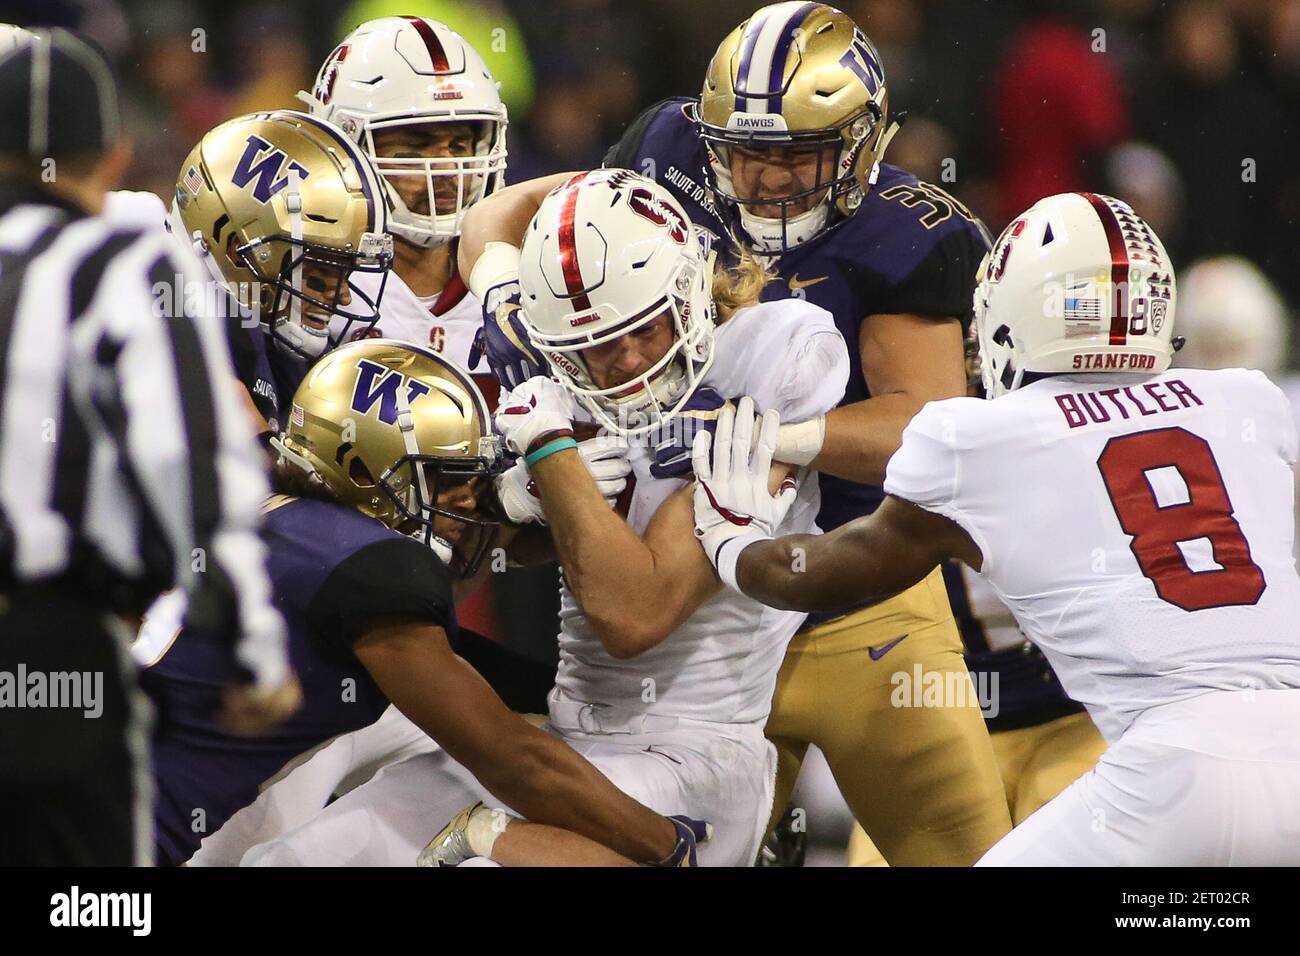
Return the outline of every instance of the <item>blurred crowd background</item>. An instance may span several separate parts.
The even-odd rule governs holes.
[[[887,159],[949,190],[981,216],[994,234],[1032,201],[1054,192],[1082,189],[1110,192],[1131,202],[1162,236],[1179,271],[1179,329],[1192,340],[1180,359],[1186,365],[1248,365],[1270,373],[1300,400],[1300,380],[1284,370],[1300,367],[1300,335],[1293,335],[1300,293],[1300,0],[844,0],[839,4],[873,38],[883,56],[892,109],[910,114]],[[596,165],[633,116],[662,97],[697,94],[708,61],[720,40],[760,3],[756,0],[0,0],[0,21],[73,27],[93,36],[113,56],[126,91],[125,113],[136,151],[128,186],[170,196],[183,157],[204,132],[225,119],[255,110],[297,106],[295,91],[311,88],[318,66],[343,36],[364,19],[414,13],[448,22],[478,48],[501,85],[510,112],[508,181]],[[806,765],[797,801],[812,810],[815,862],[839,862],[850,819],[815,754]],[[554,655],[552,618],[518,611],[554,603],[554,570],[536,576],[531,598],[516,590],[503,618],[516,645]]]
[[[1300,301],[1297,222],[1300,217],[1300,166],[1295,129],[1300,113],[1300,0],[845,0],[841,5],[873,37],[883,57],[893,109],[909,111],[909,121],[891,148],[889,159],[950,190],[980,214],[995,235],[1013,214],[1047,193],[1084,188],[1113,192],[1129,200],[1163,238],[1185,280],[1192,264],[1209,257],[1238,256],[1210,271],[1253,283],[1262,304],[1282,311],[1288,332]],[[169,195],[181,160],[203,132],[225,118],[257,109],[295,106],[294,92],[310,86],[319,63],[353,25],[375,16],[415,13],[447,21],[477,46],[500,81],[510,112],[510,180],[596,164],[630,119],[659,97],[695,93],[717,42],[759,3],[754,0],[0,0],[5,20],[73,26],[91,34],[113,55],[128,90],[127,112],[137,151],[130,186]],[[1279,361],[1294,367],[1290,341],[1277,342]]]

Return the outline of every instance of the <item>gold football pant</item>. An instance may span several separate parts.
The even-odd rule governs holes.
[[[1107,745],[1086,713],[1081,712],[1064,716],[1040,725],[995,733],[992,739],[1013,823],[1018,825],[1072,783],[1095,766]],[[848,865],[853,866],[879,866],[885,863],[860,826],[855,826],[848,846]]]
[[[778,750],[778,773],[772,823],[785,811],[808,744],[816,744],[823,753],[852,812],[893,865],[971,865],[1010,828],[1010,819],[989,736],[964,661],[959,635],[949,606],[940,571],[936,568],[925,580],[885,603],[826,622],[793,638],[778,677],[767,734]],[[925,699],[926,706],[895,706],[895,702],[920,703],[922,698],[905,693],[919,666],[920,672],[951,687],[961,680],[969,692]]]

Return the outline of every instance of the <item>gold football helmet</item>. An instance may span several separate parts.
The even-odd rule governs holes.
[[[845,13],[821,3],[782,2],[760,8],[722,42],[710,64],[694,119],[709,156],[706,172],[723,213],[737,239],[760,255],[777,256],[810,240],[855,211],[878,174],[878,165],[899,123],[888,123],[888,97],[881,59],[873,44]],[[732,172],[734,159],[770,155],[775,151],[777,166],[791,166],[802,160],[814,170],[804,182],[795,181],[790,194],[765,196],[744,195]]]
[[[283,461],[300,468],[336,500],[431,545],[458,575],[473,576],[494,538],[497,521],[481,515],[477,503],[490,493],[490,480],[503,469],[499,440],[491,431],[491,419],[485,399],[468,374],[440,355],[408,343],[390,339],[365,339],[336,348],[314,365],[294,395],[284,434],[271,442]],[[456,502],[473,499],[458,510]]]
[[[374,326],[384,285],[372,300],[347,281],[353,271],[387,272],[392,262],[392,237],[387,235],[386,188],[353,142],[333,125],[303,113],[285,110],[245,115],[217,126],[203,137],[181,166],[170,220],[173,231],[188,238],[215,278],[245,309],[255,310],[276,341],[289,351],[311,360],[344,339],[356,323]],[[347,319],[344,329],[331,339],[328,326],[333,315]],[[361,309],[347,309],[353,299],[360,299]]]

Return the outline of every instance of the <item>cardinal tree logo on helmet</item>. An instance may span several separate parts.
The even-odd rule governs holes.
[[[313,94],[322,105],[329,105],[339,71],[340,64],[347,58],[350,48],[350,44],[345,43],[338,46],[330,56],[321,72],[318,82]]]
[[[1014,241],[1025,230],[1026,222],[1023,218],[1015,221],[1007,227],[999,238],[990,259],[987,281],[991,283],[997,283],[1004,274]]]
[[[668,227],[669,236],[680,245],[684,245],[689,235],[689,229],[683,217],[674,209],[653,194],[650,190],[643,187],[636,187],[628,194],[628,202],[631,209],[639,215],[657,225]]]
[[[274,195],[288,186],[288,170],[295,170],[301,179],[306,179],[310,175],[309,171],[296,161],[289,160],[284,151],[273,147],[269,142],[254,134],[250,134],[247,139],[247,145],[231,176],[232,183],[238,188],[246,188],[253,183],[252,194],[262,204],[268,203]],[[277,179],[287,159],[288,165],[285,175]],[[260,155],[268,150],[272,151],[264,155]]]
[[[407,404],[413,404],[418,398],[431,390],[427,384],[410,378],[397,371],[375,362],[363,359],[356,364],[358,372],[351,402],[352,410],[364,416],[378,403],[378,417],[381,422],[390,425],[396,425],[398,412],[398,390],[404,383],[407,387]]]

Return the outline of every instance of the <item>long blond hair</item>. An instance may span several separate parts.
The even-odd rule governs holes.
[[[729,319],[738,310],[758,303],[763,290],[774,278],[753,255],[743,250],[736,264],[729,267],[716,267],[713,274],[712,295],[717,307],[717,323],[721,324]]]

